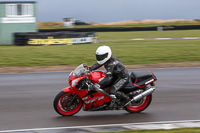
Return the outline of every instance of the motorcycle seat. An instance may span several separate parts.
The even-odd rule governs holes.
[[[144,83],[154,78],[152,76],[150,73],[151,72],[145,71],[141,72],[133,72],[129,75],[129,79],[127,84],[123,87],[122,91],[126,92],[130,92],[134,90],[139,89],[137,88],[143,86],[146,84]]]
[[[133,72],[129,75],[134,79],[146,79],[152,77],[152,75],[147,71],[144,71],[140,72]],[[134,82],[134,81],[133,80],[133,82]]]

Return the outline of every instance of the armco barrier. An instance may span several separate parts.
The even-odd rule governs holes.
[[[93,32],[68,32],[64,31],[66,32],[47,32],[43,33],[41,32],[23,33],[14,33],[14,41],[15,45],[21,46],[26,45],[64,45],[81,44],[86,44],[96,42],[97,40],[96,34]]]
[[[41,32],[53,32],[64,31],[68,31],[83,32],[111,32],[126,31],[153,31],[157,29],[157,27],[101,27],[99,28],[76,28],[60,29],[42,29],[38,31]]]
[[[183,26],[162,26],[146,27],[108,27],[92,28],[76,28],[60,29],[40,29],[39,32],[51,32],[66,31],[83,32],[109,32],[126,31],[148,31],[165,30],[187,30],[200,29],[200,25],[185,25]]]

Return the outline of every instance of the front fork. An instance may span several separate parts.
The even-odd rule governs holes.
[[[69,93],[74,94],[73,97],[68,106],[71,106],[73,103],[74,105],[74,103],[76,100],[77,95],[73,89],[69,87],[65,87],[67,88],[63,88],[62,91],[65,92]]]
[[[77,94],[75,94],[72,99],[69,103],[69,105],[67,106],[69,106],[73,105],[76,100]]]

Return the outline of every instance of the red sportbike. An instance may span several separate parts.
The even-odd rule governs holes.
[[[95,83],[99,83],[105,76],[104,71],[97,71],[89,72],[87,64],[82,64],[75,69],[75,70],[70,73],[68,82],[69,82],[70,87],[63,88],[61,92],[57,94],[54,100],[54,108],[57,113],[63,116],[70,116],[75,114],[83,107],[83,111],[96,111],[115,110],[119,110],[123,109],[131,113],[138,113],[146,109],[150,105],[152,98],[152,94],[155,89],[155,83],[154,83],[157,79],[155,75],[151,71],[137,72],[132,72],[130,75],[129,82],[120,90],[130,97],[131,100],[124,106],[120,103],[122,103],[121,99],[117,99],[114,95],[109,95],[109,86],[105,88],[99,89],[98,88],[92,89]],[[113,84],[114,80],[113,82],[110,84]]]

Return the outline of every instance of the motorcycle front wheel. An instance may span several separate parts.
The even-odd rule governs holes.
[[[54,106],[55,111],[59,114],[63,116],[71,116],[75,114],[80,111],[81,107],[82,109],[82,104],[83,104],[81,99],[75,94],[68,93],[61,91],[62,92],[58,93],[54,100],[53,106]]]
[[[134,102],[130,104],[125,107],[125,110],[130,113],[139,113],[145,110],[150,104],[152,100],[152,94],[149,95],[136,102]],[[144,89],[139,89],[141,90],[137,90],[139,91],[135,93],[139,93],[138,94],[144,91]]]

